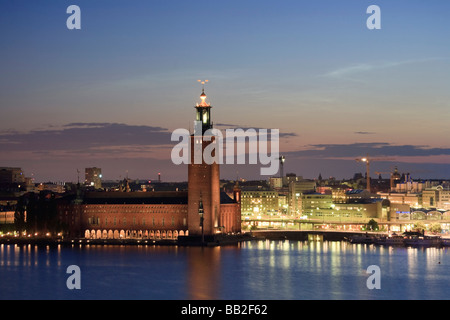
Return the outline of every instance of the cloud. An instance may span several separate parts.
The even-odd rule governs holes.
[[[344,67],[338,68],[334,70],[324,74],[322,76],[330,78],[339,79],[344,79],[357,81],[352,76],[372,71],[396,67],[409,64],[414,64],[440,60],[444,58],[432,57],[433,58],[414,59],[399,61],[394,61],[374,63],[362,63],[350,65]]]
[[[38,130],[33,130],[23,133],[6,131],[1,133],[0,148],[5,152],[12,152],[27,151],[43,153],[46,152],[97,152],[103,148],[107,148],[121,150],[125,147],[152,146],[163,146],[171,143],[171,134],[167,129],[160,127],[130,125],[118,123],[70,123],[58,129],[53,128]]]
[[[309,145],[303,150],[295,151],[284,153],[293,157],[318,158],[334,158],[349,159],[356,158],[368,155],[371,157],[387,157],[391,158],[402,157],[419,157],[442,156],[446,156],[450,155],[450,148],[432,148],[428,146],[414,145],[395,145],[384,142],[376,142],[372,143],[335,144],[319,144]]]
[[[218,130],[229,129],[241,129],[245,131],[249,129],[254,129],[258,132],[262,129],[267,129],[270,133],[270,129],[266,128],[261,128],[246,126],[242,126],[234,124],[219,123],[215,123],[214,126],[224,128]],[[279,134],[280,139],[281,138],[286,137],[294,137],[298,136],[298,134],[293,132],[281,132],[281,128]],[[277,128],[272,128],[272,129],[276,129]],[[225,134],[225,132],[222,133]]]
[[[377,134],[374,132],[359,131],[358,131],[356,132],[353,133],[355,134],[366,135]]]

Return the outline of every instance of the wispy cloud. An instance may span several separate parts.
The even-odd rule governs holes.
[[[392,68],[404,65],[422,63],[439,60],[441,60],[444,58],[432,57],[434,58],[413,59],[398,61],[394,61],[374,63],[359,63],[345,66],[331,71],[322,75],[322,76],[335,79],[343,79],[357,81],[359,80],[354,77],[355,76],[366,73],[371,71]]]
[[[220,123],[214,123],[215,127],[224,128],[220,130],[231,129],[241,129],[245,131],[251,129],[255,129],[256,132],[259,132],[259,130],[264,129],[269,130],[271,129],[265,128],[261,128],[246,126],[242,126],[234,124]],[[298,134],[293,132],[282,132],[280,128],[279,136],[280,138],[287,137],[294,137],[298,136]]]
[[[285,154],[292,157],[307,158],[325,158],[332,159],[330,158],[353,159],[363,156],[370,155],[370,157],[384,158],[388,161],[398,160],[404,157],[421,157],[424,163],[428,157],[445,156],[450,156],[450,148],[430,148],[429,146],[417,145],[395,145],[384,142],[377,142],[373,143],[334,144],[316,144],[306,146],[304,150],[301,150],[288,152]]]

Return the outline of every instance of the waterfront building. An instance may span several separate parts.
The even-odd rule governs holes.
[[[0,224],[13,224],[14,222],[14,216],[16,207],[18,200],[18,198],[13,196],[0,196]]]
[[[308,192],[315,191],[316,187],[316,181],[312,180],[302,179],[296,180],[291,180],[289,184],[289,213],[292,215],[297,215],[301,213],[302,205],[301,200],[302,202],[302,193]]]
[[[324,194],[313,192],[305,192],[301,194],[301,216],[308,218],[313,219],[331,216],[333,213],[333,207],[334,207],[331,194]]]
[[[188,166],[188,180],[187,191],[114,192],[78,190],[74,193],[68,194],[59,199],[57,205],[57,211],[60,222],[66,226],[68,236],[73,238],[82,237],[98,239],[121,239],[126,238],[149,239],[176,239],[180,236],[196,236],[201,235],[210,236],[218,234],[239,233],[241,229],[241,189],[236,185],[233,189],[233,198],[220,191],[219,163],[207,164],[203,162],[196,165],[192,160]],[[210,104],[206,102],[206,95],[203,89],[201,96],[201,103],[196,106],[196,119],[200,119],[202,123],[202,134],[212,127]],[[202,144],[202,150],[215,140],[204,141],[202,136],[193,135],[191,137],[191,155],[194,155],[194,147],[195,143]],[[95,186],[96,180],[91,177],[100,178],[100,172],[93,167],[86,179],[89,185],[93,181]]]
[[[412,207],[421,207],[422,205],[422,193],[386,193],[381,192],[377,194],[382,198],[388,200],[392,203],[399,204],[404,204],[408,205]]]
[[[439,209],[446,210],[450,210],[450,189],[445,189],[441,186],[437,186],[425,189],[422,193],[422,207],[428,209],[434,208]]]
[[[253,215],[259,216],[264,215],[271,215],[278,214],[280,209],[279,196],[278,192],[273,190],[247,190],[242,191],[241,210],[242,216]]]

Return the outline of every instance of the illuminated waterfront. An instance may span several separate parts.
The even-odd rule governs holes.
[[[217,247],[213,248],[162,246],[98,246],[50,247],[0,245],[0,262],[1,268],[0,299],[200,299],[248,299],[281,300],[308,299],[449,299],[450,259],[448,248],[403,248],[331,242],[270,241],[248,241],[237,247]],[[81,290],[69,290],[66,286],[66,281],[69,276],[66,272],[68,265],[79,265],[81,272]],[[366,271],[370,265],[379,265],[381,272],[381,290],[368,290],[366,283],[370,275]]]

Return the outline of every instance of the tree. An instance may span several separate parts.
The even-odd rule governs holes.
[[[379,227],[377,222],[373,219],[372,219],[367,223],[366,227],[366,230],[377,231],[379,230]]]
[[[23,236],[23,232],[26,228],[26,224],[25,219],[26,211],[27,199],[25,194],[18,199],[18,203],[17,203],[14,215],[14,219],[15,229],[19,231],[19,236]]]
[[[41,235],[46,233],[55,234],[61,231],[61,225],[58,219],[56,201],[54,193],[47,191],[41,191],[39,194],[31,193],[22,196],[18,203],[15,215],[15,219],[16,229],[22,232],[25,228],[28,234],[33,234],[37,233]],[[26,223],[25,220],[25,210],[26,212]]]
[[[435,233],[440,233],[442,232],[442,228],[440,223],[435,223],[430,226],[430,230],[431,232],[437,234]]]
[[[414,224],[414,231],[421,232],[426,229],[425,224],[421,222],[418,222]]]

